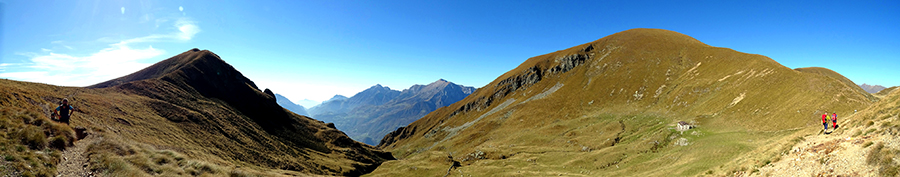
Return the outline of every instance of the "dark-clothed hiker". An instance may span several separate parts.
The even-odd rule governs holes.
[[[74,112],[74,107],[70,106],[68,103],[68,99],[63,99],[61,105],[55,109],[55,115],[57,115],[59,121],[65,123],[69,126],[69,121]]]
[[[825,130],[827,131],[827,113],[826,113],[822,115],[822,119],[823,125]]]

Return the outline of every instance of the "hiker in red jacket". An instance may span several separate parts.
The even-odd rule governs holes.
[[[831,119],[833,123],[833,127],[835,130],[838,126],[836,122],[836,113],[833,112],[832,117],[831,115]]]
[[[822,119],[823,125],[825,129],[826,132],[827,130],[827,113],[826,113],[822,115]]]

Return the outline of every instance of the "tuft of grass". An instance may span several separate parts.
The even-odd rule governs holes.
[[[88,152],[91,159],[98,159],[90,161],[92,170],[100,172],[109,176],[183,176],[187,175],[194,176],[247,176],[252,173],[236,171],[215,164],[200,160],[190,160],[182,154],[172,150],[158,150],[151,146],[139,144],[128,144],[120,142],[114,138],[106,138],[88,146]]]
[[[215,174],[220,172],[221,170],[220,168],[214,165],[208,163],[196,161],[189,161],[187,163],[185,171],[191,174],[192,175],[197,176],[207,174]]]
[[[75,131],[69,126],[64,124],[52,122],[53,123],[50,123],[44,124],[43,129],[44,127],[45,132],[55,136],[60,136],[64,139],[66,140],[67,144],[64,145],[68,146],[72,146],[76,139]],[[47,118],[41,118],[45,120]]]
[[[100,166],[101,169],[105,168],[104,172],[110,176],[136,176],[142,173],[138,169],[123,159],[109,156],[105,156],[107,157],[101,159],[103,166]]]
[[[15,116],[15,118],[20,120],[25,124],[32,124],[35,118],[25,114],[19,114]]]
[[[27,145],[32,149],[37,150],[45,148],[48,144],[46,136],[41,128],[36,126],[28,126],[22,131],[21,135],[23,143]]]
[[[170,157],[162,156],[155,156],[151,158],[153,162],[154,163],[158,165],[164,165],[173,162],[173,161]]]
[[[883,176],[898,176],[896,175],[900,174],[900,166],[898,166],[894,165],[894,166],[883,167],[882,171],[881,172]]]
[[[883,142],[880,142],[873,147],[872,147],[866,157],[866,162],[870,165],[879,167],[879,173],[883,176],[897,176],[900,172],[900,165],[893,160],[896,156],[896,152],[900,151],[900,150],[892,150],[884,146]]]
[[[771,161],[773,162],[777,162],[781,160],[781,156],[778,156],[774,157],[775,158]]]
[[[156,171],[151,163],[149,158],[145,155],[145,154],[141,153],[139,154],[131,155],[123,158],[132,165],[146,173],[153,175],[156,174]]]
[[[864,143],[863,147],[865,148],[870,146],[874,143],[871,141]]]
[[[882,129],[883,128],[891,127],[892,125],[892,123],[890,122],[883,122],[881,125]]]
[[[880,142],[878,144],[873,147],[867,155],[866,162],[871,165],[873,165],[877,163],[881,158],[882,156],[881,151],[884,147],[884,143]]]
[[[50,139],[49,143],[50,147],[60,150],[64,150],[70,142],[65,136],[59,135]]]
[[[867,131],[863,134],[867,135],[877,130],[873,128],[870,129],[866,130]]]
[[[116,155],[122,156],[129,155],[136,153],[131,147],[124,146],[117,142],[112,140],[104,139],[100,141],[90,145],[87,148],[88,153],[92,154],[96,153],[107,152],[112,153]]]

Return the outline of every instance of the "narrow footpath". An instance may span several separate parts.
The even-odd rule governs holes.
[[[87,146],[96,142],[101,138],[96,135],[90,133],[88,136],[81,140],[75,142],[73,147],[66,148],[62,154],[62,160],[61,164],[57,167],[57,176],[66,177],[91,177],[95,176],[88,167],[89,161],[86,152]]]

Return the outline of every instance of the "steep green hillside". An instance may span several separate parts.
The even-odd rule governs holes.
[[[559,175],[582,176],[608,176],[612,175],[655,176],[711,174],[729,174],[736,171],[744,171],[768,158],[775,149],[792,145],[784,143],[791,134],[805,127],[821,126],[817,117],[824,111],[846,114],[865,107],[874,101],[866,95],[859,92],[859,87],[820,73],[802,72],[785,67],[765,56],[738,52],[730,49],[713,47],[680,33],[656,29],[633,29],[608,36],[593,42],[531,58],[455,104],[436,110],[421,119],[386,136],[378,146],[391,151],[401,160],[387,162],[373,172],[373,176],[461,175],[542,176]],[[696,128],[677,132],[674,125],[680,121],[692,123]],[[453,162],[459,162],[461,166],[452,166]]]

